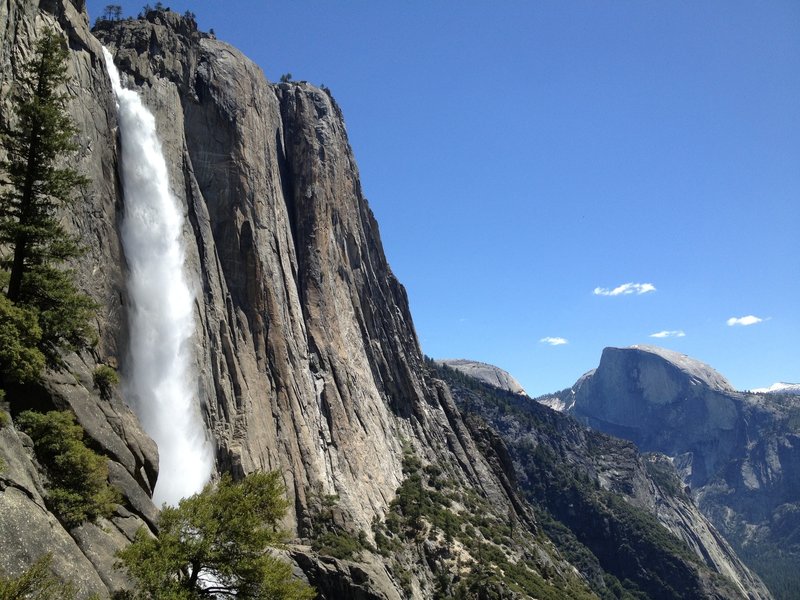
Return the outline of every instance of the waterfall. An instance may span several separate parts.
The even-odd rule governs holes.
[[[121,229],[123,248],[130,272],[128,276],[130,348],[123,374],[123,391],[146,431],[158,445],[160,469],[153,499],[158,504],[164,502],[175,505],[181,499],[201,490],[210,477],[213,459],[198,406],[197,378],[192,369],[192,338],[194,333],[193,294],[184,272],[184,248],[182,242],[183,215],[174,196],[170,191],[166,164],[157,135],[154,116],[144,105],[136,92],[123,88],[111,55],[104,47],[106,63],[116,99],[120,130],[121,170],[124,198],[124,214]]]

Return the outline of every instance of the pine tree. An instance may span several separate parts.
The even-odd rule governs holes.
[[[121,499],[118,491],[108,484],[108,460],[88,447],[84,441],[84,429],[75,422],[75,415],[68,411],[51,411],[45,414],[25,410],[16,418],[17,426],[33,440],[35,456],[47,473],[47,494],[44,502],[69,529],[89,520],[94,521],[101,516],[109,518]]]
[[[63,107],[64,95],[57,90],[66,82],[66,51],[59,36],[53,32],[46,32],[39,41],[33,59],[24,66],[20,80],[21,90],[16,127],[3,130],[3,142],[9,157],[2,164],[3,170],[7,173],[11,187],[0,196],[0,240],[13,248],[13,258],[3,266],[11,266],[7,294],[9,299],[16,302],[21,294],[23,276],[31,267],[76,256],[77,250],[75,240],[66,234],[55,215],[57,209],[70,203],[74,190],[83,180],[74,168],[57,166],[59,159],[75,150],[74,138],[76,130]]]
[[[16,97],[16,118],[3,123],[0,139],[7,155],[0,168],[6,177],[0,199],[0,242],[8,252],[0,258],[0,265],[7,273],[6,297],[16,305],[37,310],[42,331],[40,347],[50,360],[57,362],[58,348],[73,348],[85,342],[90,333],[88,323],[94,304],[75,287],[71,274],[58,268],[66,260],[78,256],[81,250],[76,237],[69,235],[59,221],[58,211],[70,205],[77,189],[86,183],[86,179],[65,163],[76,149],[75,138],[77,131],[65,108],[66,95],[61,91],[68,78],[66,62],[68,55],[63,39],[53,31],[46,31],[39,40],[32,58],[21,69]]]
[[[117,21],[121,20],[122,16],[122,9],[121,5],[117,4],[108,4],[104,9],[103,15],[102,19],[109,21]]]
[[[144,528],[139,530],[133,543],[118,553],[121,563],[138,587],[129,597],[138,600],[199,600],[203,598],[234,598],[253,600],[309,600],[315,596],[313,588],[293,577],[290,565],[272,555],[268,548],[282,545],[286,535],[277,527],[288,505],[284,496],[285,490],[278,471],[267,473],[253,473],[237,484],[226,474],[216,485],[208,484],[202,492],[180,501],[178,507],[164,506],[160,514],[158,536],[154,538]]]

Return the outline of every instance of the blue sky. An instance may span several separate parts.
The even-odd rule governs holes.
[[[710,363],[741,390],[800,378],[800,2],[461,2],[284,1],[164,2],[175,10],[196,12],[200,27],[237,46],[276,81],[283,73],[329,87],[342,107],[367,198],[377,216],[390,265],[407,290],[424,353],[436,357],[467,357],[496,364],[512,372],[533,396],[566,387],[598,363],[602,347],[657,343]],[[610,291],[626,283],[651,285],[615,295],[595,294],[596,287]],[[88,1],[90,16],[95,19],[107,2]],[[728,325],[728,319],[755,316],[760,323]],[[122,2],[125,14],[137,14],[143,3]],[[684,333],[679,337],[649,337],[663,331]],[[568,343],[551,346],[544,338],[563,338]]]

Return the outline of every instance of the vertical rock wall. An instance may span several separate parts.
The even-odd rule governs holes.
[[[340,109],[326,91],[304,83],[270,85],[259,68],[231,46],[196,31],[194,22],[172,13],[151,13],[142,21],[107,23],[95,33],[112,50],[117,64],[155,113],[175,192],[188,211],[187,244],[198,296],[197,371],[208,425],[216,445],[220,468],[242,473],[260,469],[280,469],[285,475],[294,505],[301,534],[311,494],[337,494],[348,521],[368,532],[374,515],[381,516],[402,479],[402,440],[407,440],[433,460],[453,461],[447,438],[457,441],[437,392],[423,380],[422,360],[404,289],[388,269],[376,223],[362,193]]]

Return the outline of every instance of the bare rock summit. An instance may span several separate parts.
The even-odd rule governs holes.
[[[528,395],[521,384],[508,372],[496,366],[481,362],[467,359],[440,359],[435,361],[438,365],[443,365],[461,372],[495,387],[515,393]]]

